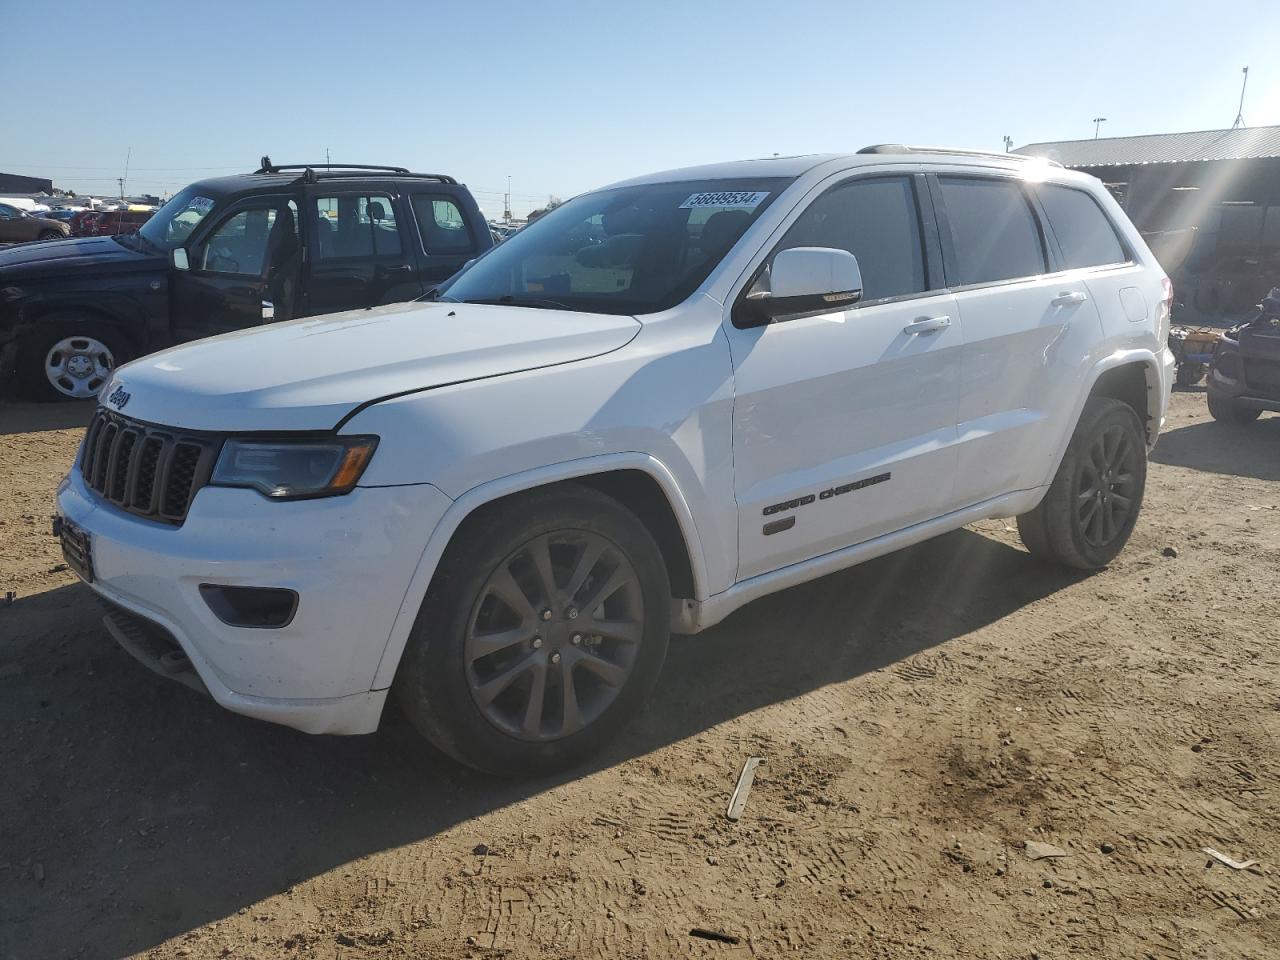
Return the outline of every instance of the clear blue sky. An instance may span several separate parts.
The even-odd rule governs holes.
[[[1017,144],[1092,136],[1092,117],[1105,115],[1104,136],[1228,127],[1235,113],[1243,64],[1252,67],[1245,116],[1250,125],[1280,124],[1280,2],[1205,2],[841,2],[826,0],[611,3],[606,0],[294,3],[232,0],[213,3],[0,0],[0,37],[5,38],[0,171],[43,175],[80,192],[112,193],[131,146],[130,192],[170,192],[201,176],[251,169],[263,152],[280,162],[334,160],[398,164],[455,174],[471,186],[490,215],[499,214],[508,174],[513,177],[517,211],[639,173],[722,159],[854,149],[874,141],[941,143],[1000,150],[1005,133]]]

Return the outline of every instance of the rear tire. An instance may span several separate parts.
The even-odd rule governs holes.
[[[411,633],[392,688],[412,724],[438,748],[464,764],[488,773],[510,776],[541,775],[575,765],[600,749],[643,707],[658,677],[669,639],[671,596],[667,572],[658,546],[638,518],[613,499],[587,487],[567,482],[487,507],[458,530],[437,569]]]
[[[1211,392],[1207,396],[1209,412],[1215,421],[1245,425],[1252,423],[1260,417],[1261,410],[1252,408],[1242,407],[1233,399],[1229,397],[1220,397]]]
[[[1029,552],[1040,558],[1083,570],[1097,570],[1109,563],[1124,547],[1136,522],[1144,493],[1147,464],[1145,435],[1137,415],[1131,406],[1112,398],[1093,397],[1088,400],[1049,490],[1037,508],[1017,518],[1019,533]]]
[[[132,357],[127,341],[109,323],[96,319],[87,319],[68,314],[39,320],[36,329],[25,336],[19,346],[17,361],[17,377],[25,394],[31,399],[47,402],[94,398],[116,368]]]

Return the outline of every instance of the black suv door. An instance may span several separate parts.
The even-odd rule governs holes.
[[[417,229],[418,276],[425,291],[448,279],[464,265],[492,245],[490,237],[477,237],[475,230],[487,230],[486,223],[466,214],[470,207],[466,200],[448,187],[432,185],[421,189],[411,189],[408,198]]]
[[[187,248],[188,269],[171,271],[172,313],[176,340],[189,340],[278,320],[290,319],[298,310],[298,283],[303,259],[298,230],[298,205],[291,196],[253,196],[228,207],[215,222],[201,232],[199,240]]]
[[[308,187],[305,213],[309,235],[305,310],[309,316],[415,299],[424,293],[417,271],[407,226],[411,223],[404,197],[384,186],[351,187],[322,183]]]

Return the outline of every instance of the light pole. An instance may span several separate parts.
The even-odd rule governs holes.
[[[1102,117],[1095,117],[1093,120],[1095,127],[1094,140],[1098,139],[1100,124],[1107,121],[1108,118]]]

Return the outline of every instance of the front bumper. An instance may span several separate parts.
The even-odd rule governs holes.
[[[252,490],[206,487],[197,493],[181,528],[145,520],[116,509],[86,487],[76,468],[59,486],[58,513],[90,536],[94,589],[107,600],[164,629],[179,644],[210,695],[227,709],[315,733],[368,733],[377,728],[387,689],[373,690],[375,675],[398,611],[428,539],[451,500],[431,485],[357,489],[346,496],[295,502],[271,502]],[[286,626],[270,629],[229,626],[217,618],[199,593],[200,584],[289,588],[299,594],[297,612]]]

